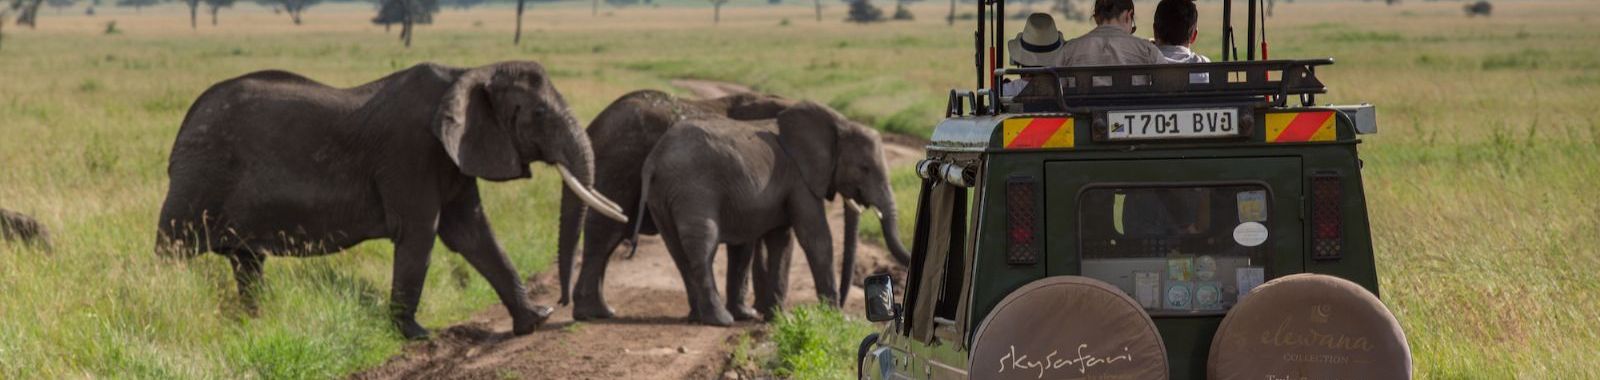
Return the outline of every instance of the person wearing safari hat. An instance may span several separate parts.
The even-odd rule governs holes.
[[[1033,13],[1028,17],[1023,31],[1007,42],[1007,50],[1012,66],[1021,67],[1046,67],[1055,66],[1060,59],[1059,50],[1063,43],[1063,36],[1056,28],[1053,17],[1045,13]],[[1021,92],[1026,86],[1028,82],[1027,78],[1020,78],[1006,81],[1001,92],[1006,96],[1013,96]]]
[[[1059,50],[1063,43],[1062,33],[1057,30],[1053,17],[1045,13],[1033,13],[1027,18],[1024,30],[1008,42],[1007,46],[1012,65],[1020,67],[1042,67],[1055,66],[1059,59]]]

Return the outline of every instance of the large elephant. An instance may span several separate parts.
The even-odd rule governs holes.
[[[727,326],[733,320],[717,292],[712,270],[712,259],[717,243],[752,245],[791,229],[805,254],[821,298],[826,302],[844,300],[831,274],[833,260],[832,243],[824,202],[837,195],[881,211],[883,226],[895,226],[897,215],[878,133],[814,102],[802,102],[780,113],[775,121],[755,122],[710,118],[684,121],[666,132],[646,159],[642,174],[641,202],[645,204],[679,270],[687,290],[692,319],[705,324]],[[905,252],[893,227],[883,229],[890,250],[898,256]],[[764,264],[770,282],[787,258],[774,254]],[[845,263],[853,262],[852,253],[846,252]],[[730,250],[730,267],[738,259]],[[784,284],[769,283],[773,290]]]
[[[712,117],[725,117],[740,120],[772,119],[796,102],[781,97],[748,93],[703,100],[686,100],[656,90],[640,90],[623,95],[601,112],[585,131],[594,147],[595,179],[593,189],[609,199],[620,200],[619,208],[627,215],[637,214],[641,171],[646,156],[662,135],[674,124],[683,120]],[[584,205],[574,192],[565,190],[562,201],[558,250],[558,267],[561,290],[560,304],[567,305],[576,297],[573,313],[576,320],[605,319],[616,314],[604,301],[602,290],[606,268],[612,253],[628,235],[630,225],[612,219],[582,218]],[[580,225],[582,227],[584,263],[576,291],[571,286]],[[655,227],[644,217],[643,234],[655,234]],[[741,317],[752,317],[752,313],[744,312]]]
[[[256,72],[215,84],[195,101],[178,132],[169,163],[170,186],[159,220],[156,251],[166,257],[189,258],[208,251],[228,257],[244,304],[252,308],[266,255],[307,256],[335,253],[368,239],[387,238],[395,244],[391,312],[400,333],[411,339],[426,338],[428,332],[414,319],[435,238],[462,255],[490,283],[512,316],[514,333],[529,334],[550,315],[550,307],[529,305],[518,275],[497,241],[482,208],[476,180],[504,181],[530,177],[529,164],[536,161],[556,165],[569,189],[582,195],[602,214],[627,220],[613,204],[592,192],[593,165],[590,143],[541,65],[533,62],[505,62],[471,69],[421,64],[356,88],[336,89],[283,70]]]

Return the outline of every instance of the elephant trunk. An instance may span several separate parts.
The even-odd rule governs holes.
[[[570,127],[562,129],[562,135],[554,140],[561,144],[549,148],[553,154],[548,157],[549,161],[556,166],[565,184],[562,195],[558,244],[558,269],[561,285],[560,304],[566,305],[570,303],[571,286],[575,263],[576,247],[588,207],[592,206],[603,215],[615,219],[622,214],[619,206],[605,198],[592,188],[594,181],[594,163],[592,147],[585,131],[570,114],[563,113],[561,121]]]
[[[912,261],[909,251],[902,245],[898,229],[898,211],[890,187],[885,183],[880,194],[877,194],[870,199],[871,205],[881,211],[880,218],[880,223],[885,244],[896,261],[902,265],[909,267]]]
[[[861,208],[852,201],[846,199],[846,206],[844,210],[843,243],[838,298],[835,302],[841,309],[845,304],[852,285],[852,280],[858,243],[858,236]]]

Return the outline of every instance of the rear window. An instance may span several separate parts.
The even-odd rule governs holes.
[[[1265,280],[1269,191],[1260,184],[1128,187],[1095,187],[1083,192],[1079,205],[1082,275],[1112,283],[1131,296],[1154,315],[1219,314],[1232,307],[1242,295]]]

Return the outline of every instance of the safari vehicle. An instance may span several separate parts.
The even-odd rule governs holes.
[[[1381,302],[1357,150],[1361,135],[1376,133],[1375,109],[1370,105],[1317,106],[1314,97],[1327,92],[1316,71],[1334,60],[1256,60],[1258,1],[1249,0],[1248,55],[1238,58],[1231,26],[1232,0],[1224,0],[1224,57],[1215,63],[1057,68],[1004,68],[1004,0],[982,0],[979,5],[976,59],[979,90],[951,93],[946,119],[937,126],[918,171],[923,179],[908,278],[900,282],[883,273],[866,278],[868,320],[884,322],[882,330],[863,339],[858,355],[858,377],[871,379],[1020,378],[1218,378],[1283,379],[1348,378],[1375,379],[1410,377],[1410,356],[1402,330]],[[1002,97],[1002,83],[1020,78],[1043,90]]]

